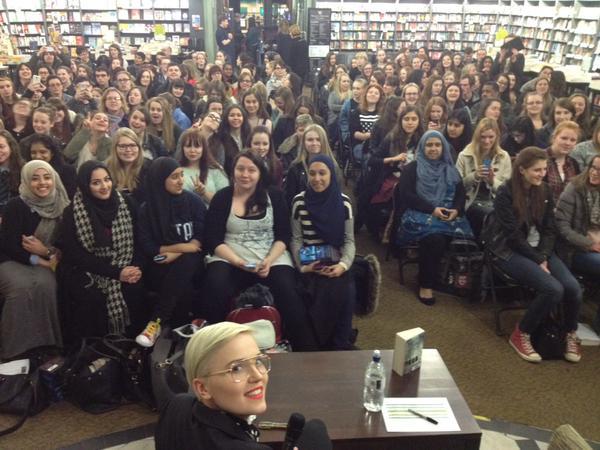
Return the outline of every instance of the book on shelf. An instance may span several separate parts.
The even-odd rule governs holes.
[[[422,352],[424,344],[425,331],[419,327],[396,333],[394,354],[393,355],[393,370],[400,376],[407,374],[420,368],[422,357]]]

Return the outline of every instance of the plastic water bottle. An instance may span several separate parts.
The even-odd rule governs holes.
[[[381,358],[381,354],[379,350],[374,350],[372,360],[368,365],[365,373],[365,377],[363,395],[363,404],[366,410],[373,412],[377,412],[381,411],[384,397],[385,381],[385,370]]]

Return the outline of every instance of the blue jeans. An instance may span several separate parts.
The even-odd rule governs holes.
[[[577,321],[582,299],[582,291],[580,285],[559,257],[552,253],[548,260],[548,268],[551,273],[547,273],[534,261],[519,254],[515,253],[507,260],[497,259],[493,262],[502,270],[520,284],[536,291],[536,295],[519,325],[520,330],[531,335],[540,324],[560,302],[564,301],[564,322],[566,331],[570,332],[577,329]]]
[[[596,275],[600,275],[600,253],[594,252],[576,252],[573,256],[572,263],[572,267],[575,272],[583,274]]]

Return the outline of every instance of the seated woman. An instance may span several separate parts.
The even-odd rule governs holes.
[[[55,276],[52,270],[56,263],[53,245],[56,239],[58,226],[64,210],[69,203],[68,197],[58,175],[48,163],[35,160],[26,164],[21,172],[20,196],[10,200],[6,208],[0,231],[0,294],[4,300],[0,321],[1,351],[1,359],[8,359],[41,346],[61,346],[62,342],[57,305]]]
[[[575,121],[575,107],[568,98],[559,98],[553,102],[547,122],[542,129],[536,131],[536,135],[535,146],[542,148],[547,148],[550,144],[553,133],[558,124],[565,121]]]
[[[340,191],[335,174],[335,163],[326,155],[318,155],[310,161],[308,169],[308,189],[294,197],[292,208],[292,238],[290,249],[296,265],[303,275],[303,283],[311,298],[309,312],[321,350],[347,350],[352,348],[351,336],[352,332],[353,301],[352,278],[347,272],[353,263],[355,252],[353,214],[350,199]],[[309,246],[326,246],[336,253],[336,257],[329,261],[316,261],[307,263],[302,260],[302,249]]]
[[[591,139],[577,144],[575,148],[570,155],[578,164],[580,168],[588,166],[592,158],[600,154],[600,119],[594,128]]]
[[[302,136],[302,141],[298,155],[289,167],[284,186],[286,204],[291,205],[293,198],[302,191],[306,190],[307,184],[307,165],[311,158],[319,154],[323,154],[335,160],[329,144],[325,130],[319,125],[314,124],[306,127]],[[337,167],[335,172],[339,182],[342,180],[341,170]]]
[[[0,224],[9,200],[14,197],[18,196],[21,172],[23,161],[20,154],[19,145],[12,135],[6,130],[0,129],[0,220]]]
[[[207,140],[203,133],[198,128],[192,128],[183,132],[180,138],[178,154],[178,160],[184,172],[184,189],[195,193],[201,197],[205,205],[208,206],[215,193],[221,189],[229,186],[229,180],[223,169],[213,158],[209,148]]]
[[[511,160],[509,154],[499,147],[500,131],[495,119],[484,118],[479,121],[474,133],[472,142],[459,154],[456,166],[464,185],[467,197],[466,206],[466,216],[474,232],[475,236],[479,236],[485,216],[493,210],[493,199],[498,189],[511,175]]]
[[[147,124],[147,131],[152,134],[161,139],[168,154],[171,155],[175,152],[177,143],[182,132],[181,128],[174,122],[171,108],[167,100],[161,97],[155,97],[148,100],[146,104],[146,108],[150,116],[151,122]]]
[[[554,205],[552,191],[543,181],[548,159],[547,153],[537,147],[530,147],[522,150],[514,161],[511,179],[501,186],[497,193],[494,204],[494,220],[490,224],[488,250],[495,256],[494,264],[520,284],[534,290],[536,295],[524,316],[516,326],[508,342],[522,359],[536,363],[543,360],[531,344],[531,336],[558,304],[563,303],[564,325],[567,332],[564,358],[571,362],[578,362],[581,357],[576,331],[578,324],[577,320],[582,298],[582,292],[578,283],[563,262],[555,253],[555,230]],[[483,233],[488,234],[488,228]]]
[[[596,276],[600,275],[600,155],[596,155],[591,160],[586,169],[569,183],[561,195],[555,211],[556,221],[559,237],[557,244],[557,253],[565,263],[577,273]],[[595,330],[600,331],[600,308],[593,323]]]
[[[134,226],[137,212],[133,202],[129,201],[117,190],[106,165],[97,161],[88,161],[81,166],[77,175],[77,191],[71,205],[65,210],[57,244],[63,253],[59,268],[59,286],[63,300],[64,327],[65,340],[72,342],[81,338],[91,336],[101,337],[109,333],[135,335],[144,321],[140,317],[143,290],[141,280],[142,257],[136,245]]]
[[[111,140],[107,135],[109,120],[107,115],[102,112],[98,111],[91,114],[89,128],[83,128],[74,136],[65,149],[63,154],[67,162],[72,163],[77,167],[81,166],[85,162],[89,160],[94,160],[103,161],[109,156],[111,147]]]
[[[223,322],[202,328],[193,335],[186,347],[184,359],[186,377],[193,394],[180,394],[170,400],[162,411],[156,430],[155,439],[157,450],[170,450],[175,448],[179,450],[270,450],[271,446],[258,443],[260,431],[250,423],[249,418],[264,413],[267,407],[266,394],[271,366],[271,358],[261,352],[255,340],[250,327],[238,323]],[[317,420],[307,422],[296,444],[301,449],[330,450],[331,446],[324,423]]]
[[[397,195],[395,226],[397,230],[396,245],[400,246],[415,242],[419,243],[419,290],[416,297],[424,304],[430,306],[435,303],[433,290],[439,271],[440,262],[449,241],[449,236],[472,237],[471,227],[463,216],[465,201],[465,191],[460,175],[454,165],[450,152],[450,145],[440,133],[431,129],[423,135],[417,147],[416,160],[406,165],[396,189]]]
[[[516,157],[519,152],[524,148],[535,145],[535,133],[533,124],[530,118],[526,116],[520,116],[515,119],[515,121],[508,131],[503,137],[501,144],[502,149],[506,150],[511,157],[512,158]]]
[[[389,217],[389,213],[382,217],[381,210],[390,211],[394,189],[406,164],[415,159],[415,150],[424,130],[421,114],[418,107],[409,105],[399,114],[394,126],[381,143],[378,148],[373,148],[373,153],[368,162],[370,170],[365,183],[363,183],[359,192],[359,197],[357,224],[365,223],[372,235],[378,238]]]
[[[161,139],[154,135],[147,132],[148,125],[151,121],[150,115],[145,107],[138,106],[130,110],[129,126],[136,134],[142,147],[144,159],[152,160],[162,156],[167,156],[167,152]]]
[[[137,343],[146,347],[152,347],[160,334],[161,324],[175,325],[187,318],[185,309],[190,296],[194,281],[202,266],[201,243],[206,211],[204,204],[198,196],[184,189],[184,172],[175,159],[162,157],[153,161],[148,170],[147,178],[146,201],[140,209],[138,228],[139,237],[145,256],[153,260],[146,269],[146,285],[152,290],[158,293],[158,301],[154,308],[150,321],[142,332],[136,338]]]
[[[464,108],[456,109],[449,113],[448,119],[444,131],[444,136],[452,148],[453,155],[458,155],[471,141],[473,132],[471,119],[468,111],[465,107]]]
[[[113,142],[110,155],[106,162],[109,171],[112,176],[112,180],[115,189],[124,194],[132,196],[139,205],[145,201],[145,178],[150,162],[144,158],[142,149],[138,137],[134,131],[128,128],[121,128],[117,130],[112,139]]]
[[[248,138],[248,151],[252,152],[262,160],[268,171],[270,178],[270,185],[277,187],[278,189],[282,189],[283,183],[283,167],[281,162],[275,153],[273,146],[273,142],[267,128],[262,126],[256,126],[251,132]]]
[[[33,160],[41,160],[49,163],[58,174],[68,195],[69,199],[73,198],[77,187],[76,180],[76,172],[74,167],[65,163],[60,149],[60,145],[58,141],[49,135],[34,133],[29,142],[29,156],[28,161]]]
[[[565,186],[580,172],[579,165],[570,155],[577,143],[579,134],[579,127],[574,121],[565,121],[558,125],[554,130],[551,141],[551,146],[547,149],[548,157],[547,171],[544,181],[547,182],[553,194],[554,203],[556,203]]]
[[[233,186],[221,190],[213,197],[206,221],[205,243],[208,254],[204,291],[210,302],[206,306],[208,320],[213,323],[224,320],[229,310],[229,301],[242,290],[256,283],[261,283],[270,288],[277,308],[280,312],[287,336],[295,349],[300,351],[317,350],[317,345],[303,301],[296,291],[295,273],[290,255],[286,249],[291,236],[289,212],[281,192],[268,187],[269,179],[267,171],[262,161],[250,152],[241,153],[234,159]]]
[[[224,162],[223,166],[227,174],[230,176],[232,175],[232,163],[238,153],[242,151],[250,133],[250,127],[245,116],[245,112],[241,106],[236,104],[231,104],[224,112],[217,135],[219,141],[222,146],[224,154]]]
[[[109,121],[107,133],[111,136],[121,127],[128,127],[128,115],[129,111],[125,95],[116,88],[112,87],[108,87],[103,93],[100,105],[100,110],[105,113]]]
[[[365,160],[365,156],[373,150],[370,147],[370,141],[372,129],[379,118],[385,100],[385,96],[382,89],[379,85],[369,85],[362,94],[359,106],[356,110],[352,111],[349,118],[349,126],[352,150],[354,158],[357,162],[361,162]]]

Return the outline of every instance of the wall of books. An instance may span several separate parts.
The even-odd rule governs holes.
[[[527,48],[525,52],[537,55],[541,61],[551,61],[561,64],[578,64],[587,69],[600,68],[600,2],[570,1],[518,1],[501,0],[484,4],[456,3],[425,1],[421,3],[405,3],[401,0],[359,2],[335,1],[317,1],[317,8],[331,8],[331,50],[353,50],[383,48],[394,52],[406,47],[417,48],[424,45],[432,49],[460,50],[468,46],[475,48],[490,47],[495,44],[496,33],[502,29],[522,37]]]
[[[59,39],[66,45],[73,47],[86,44],[95,48],[102,38],[113,33],[124,44],[140,45],[157,37],[173,40],[183,47],[188,45],[190,29],[189,0],[105,0],[98,2],[79,0],[0,0],[0,6],[4,7],[0,14],[0,34],[9,35],[15,50],[21,53],[34,51],[38,47]]]

